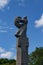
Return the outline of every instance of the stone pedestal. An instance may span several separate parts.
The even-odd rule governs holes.
[[[16,65],[28,65],[28,39],[24,37],[25,38],[18,38],[17,41],[17,58]]]

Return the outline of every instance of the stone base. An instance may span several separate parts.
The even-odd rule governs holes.
[[[22,38],[18,39],[17,44],[17,58],[16,65],[28,65],[28,40],[29,39],[25,38],[20,39]]]

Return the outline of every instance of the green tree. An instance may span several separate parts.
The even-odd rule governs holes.
[[[36,48],[36,50],[29,55],[29,65],[43,65],[43,47],[39,47],[41,48]]]
[[[4,58],[6,59],[2,58],[0,60],[0,65],[16,65],[16,60],[12,59],[9,59],[11,60]]]

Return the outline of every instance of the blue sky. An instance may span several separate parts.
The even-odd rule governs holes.
[[[28,53],[30,53],[36,49],[36,47],[43,47],[43,0],[0,0],[0,58],[16,58],[16,37],[13,35],[16,33],[17,29],[15,25],[14,24],[14,20],[16,16],[21,16],[22,17],[27,16],[28,17],[28,21],[27,32],[27,36],[29,39],[29,46]]]

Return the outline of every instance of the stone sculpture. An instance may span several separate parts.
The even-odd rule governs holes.
[[[27,17],[24,17],[23,19],[19,16],[15,18],[15,23],[14,21],[15,26],[19,29],[15,35],[17,39],[17,56],[16,65],[28,65],[28,44],[29,46],[28,39],[26,34],[27,28],[27,24],[28,22]]]

